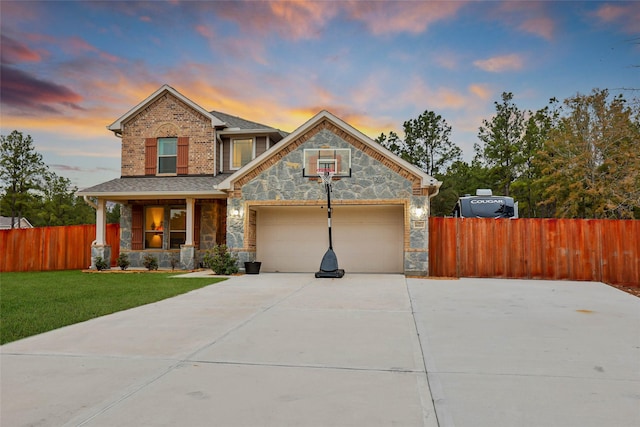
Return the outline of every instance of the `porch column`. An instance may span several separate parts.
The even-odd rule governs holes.
[[[102,246],[106,245],[106,238],[105,240],[106,232],[106,199],[97,199],[96,218],[96,233],[95,246]]]
[[[194,225],[195,199],[191,198],[186,198],[186,233],[185,246],[194,246]]]
[[[185,244],[180,246],[180,260],[181,268],[189,270],[196,268],[195,261],[194,230],[195,199],[191,198],[186,198],[186,229]]]
[[[106,268],[110,268],[111,262],[111,247],[106,244],[106,200],[98,198],[96,204],[91,203],[85,196],[85,200],[96,209],[96,237],[91,247],[91,268],[94,269],[98,268],[95,261],[100,257],[106,264]]]

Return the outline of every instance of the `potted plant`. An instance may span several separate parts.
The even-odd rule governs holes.
[[[259,274],[260,269],[261,265],[261,262],[255,261],[244,262],[245,268],[245,273],[248,274]]]

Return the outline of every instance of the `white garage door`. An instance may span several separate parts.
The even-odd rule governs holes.
[[[338,258],[339,266],[347,272],[403,273],[403,243],[404,223],[402,206],[359,206],[337,206],[333,209],[332,222],[333,248]],[[262,262],[262,272],[318,272],[322,257],[328,248],[327,212],[325,208],[317,207],[258,207],[257,212],[257,260]]]

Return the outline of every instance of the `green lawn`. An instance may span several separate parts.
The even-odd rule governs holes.
[[[0,344],[6,343],[37,334],[104,315],[165,299],[224,280],[224,278],[176,278],[176,273],[140,273],[120,274],[100,273],[92,274],[79,271],[56,271],[52,272],[0,273]]]

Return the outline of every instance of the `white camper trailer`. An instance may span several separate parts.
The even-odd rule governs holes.
[[[453,211],[453,217],[470,218],[518,218],[518,204],[512,197],[502,196],[493,196],[491,189],[478,189],[475,196],[468,195],[459,198]]]

